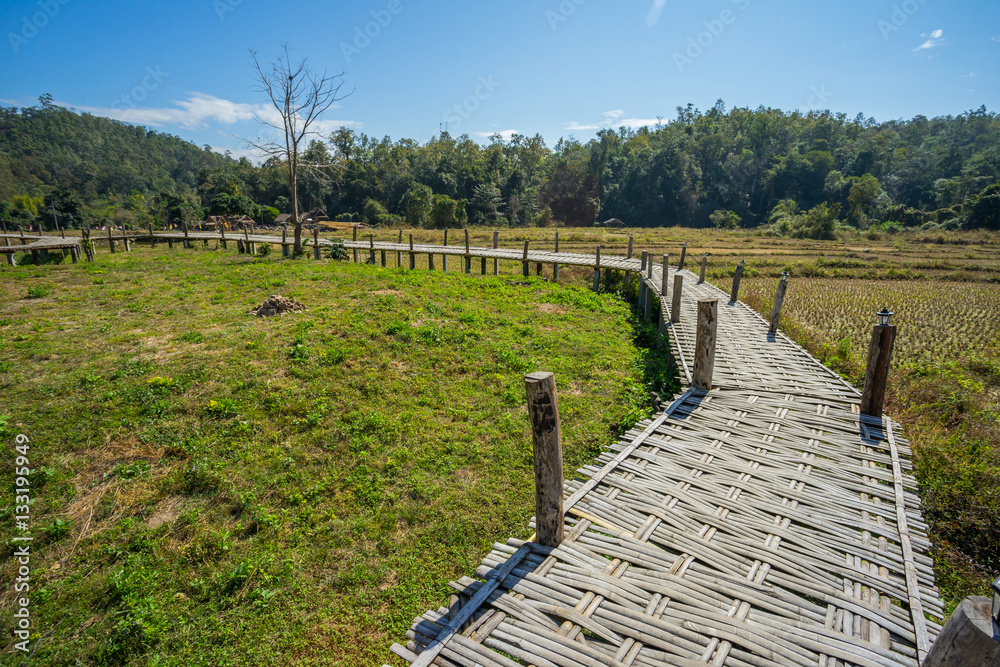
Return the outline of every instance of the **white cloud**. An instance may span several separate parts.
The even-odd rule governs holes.
[[[996,42],[1000,42],[1000,35],[993,37],[990,38],[990,40]]]
[[[659,20],[667,0],[654,0],[647,16],[646,23],[647,27],[653,27]]]
[[[80,106],[75,108],[84,111],[134,124],[157,127],[170,126],[177,126],[190,130],[205,129],[209,123],[218,123],[228,125],[253,120],[255,116],[270,122],[281,122],[279,114],[273,106],[266,104],[251,104],[234,102],[203,93],[194,92],[188,94],[188,99],[172,101],[173,107],[139,107],[129,108]],[[342,126],[361,126],[358,121],[320,120],[315,125],[316,130],[325,135]]]
[[[598,123],[583,124],[576,122],[569,123],[564,129],[571,131],[590,131],[611,128],[627,127],[632,129],[648,126],[654,126],[664,121],[656,118],[624,118],[625,112],[622,110],[611,110],[604,113],[604,120]]]
[[[934,48],[945,42],[943,38],[943,30],[938,29],[931,32],[929,36],[926,33],[921,35],[921,37],[930,37],[913,51],[917,51]]]
[[[513,135],[519,134],[519,131],[514,129],[507,129],[509,130],[485,132],[474,132],[473,135],[481,138],[488,139],[497,134],[501,135],[504,141],[510,141]]]

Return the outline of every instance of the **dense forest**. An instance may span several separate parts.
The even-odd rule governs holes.
[[[882,122],[828,112],[786,112],[769,108],[726,110],[721,101],[704,113],[690,105],[678,109],[676,119],[642,129],[603,130],[587,143],[562,138],[551,149],[540,136],[493,137],[488,145],[443,133],[422,145],[410,139],[378,139],[344,128],[309,146],[303,161],[314,166],[299,182],[302,209],[323,208],[331,218],[381,225],[402,224],[440,227],[470,224],[497,226],[549,225],[588,226],[613,217],[632,227],[674,225],[761,228],[775,234],[818,238],[831,237],[837,226],[939,229],[974,228],[1000,229],[1000,117],[982,108],[954,117]],[[51,229],[54,213],[67,227],[113,220],[130,226],[195,220],[207,214],[243,213],[266,219],[289,210],[284,164],[274,159],[258,166],[245,159],[233,160],[170,135],[56,107],[44,96],[38,108],[0,108],[0,217],[20,224],[38,222]]]

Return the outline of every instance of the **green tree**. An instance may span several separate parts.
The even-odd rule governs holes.
[[[881,186],[877,178],[870,174],[865,174],[864,176],[854,181],[847,198],[850,205],[850,219],[857,224],[867,221],[867,217],[871,207],[882,192]]]
[[[467,220],[467,215],[465,210],[466,200],[462,200],[456,201],[446,195],[439,195],[437,194],[433,196],[433,204],[430,216],[430,221],[433,226],[437,228],[454,227],[460,227],[464,225]]]
[[[224,192],[216,196],[211,202],[209,208],[210,215],[217,215],[228,216],[233,215],[240,216],[244,215],[254,218],[260,217],[261,213],[261,207],[252,201],[250,198],[240,194],[231,194]]]
[[[477,186],[469,203],[471,210],[470,216],[472,224],[480,225],[495,226],[500,218],[499,208],[503,205],[500,190],[491,183],[484,183]]]
[[[972,229],[979,229],[1000,230],[1000,182],[988,187],[980,193],[969,199],[962,207],[962,213],[964,220],[964,227]]]
[[[739,227],[741,222],[740,216],[731,211],[715,210],[710,216],[710,220],[713,226],[718,229],[735,229]]]
[[[432,191],[430,187],[419,183],[414,183],[405,194],[402,201],[402,206],[405,213],[407,223],[414,226],[423,226],[431,211],[432,205]]]

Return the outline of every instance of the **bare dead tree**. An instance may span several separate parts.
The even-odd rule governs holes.
[[[315,74],[308,68],[304,59],[293,67],[287,45],[282,45],[283,54],[268,69],[262,65],[255,50],[250,51],[259,91],[266,94],[277,113],[273,118],[254,113],[254,120],[279,132],[281,137],[244,141],[269,158],[276,157],[283,160],[288,170],[288,184],[291,207],[291,221],[294,225],[294,250],[301,253],[302,224],[298,216],[298,181],[300,170],[308,171],[320,165],[303,164],[298,153],[308,147],[307,137],[320,135],[314,126],[324,112],[348,95],[339,94],[343,85],[343,73],[331,75],[324,71],[322,75]]]

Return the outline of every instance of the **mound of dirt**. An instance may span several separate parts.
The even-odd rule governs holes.
[[[306,309],[304,305],[294,300],[278,295],[272,295],[257,307],[249,311],[249,314],[255,315],[259,317],[266,317],[284,314],[287,312],[302,311]]]

